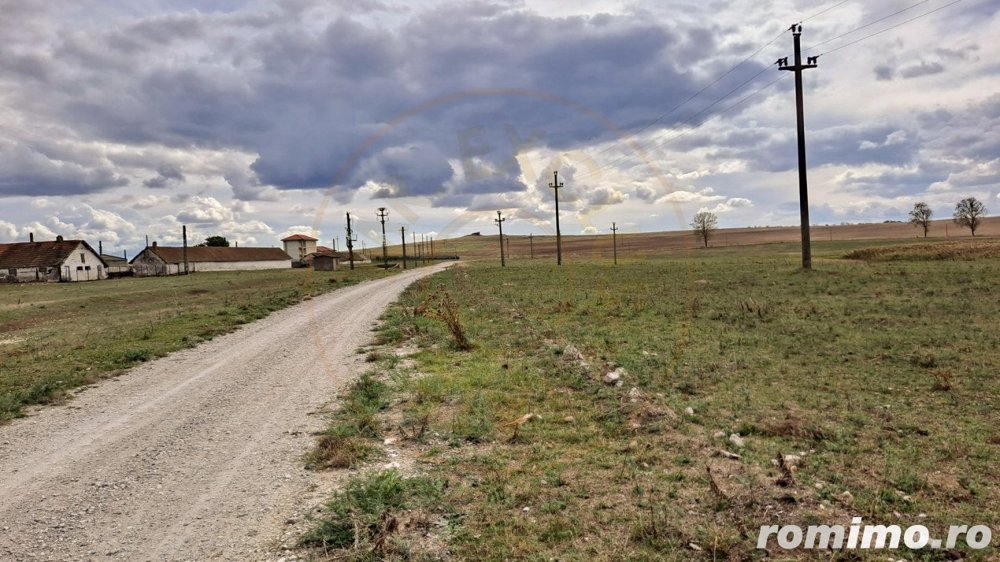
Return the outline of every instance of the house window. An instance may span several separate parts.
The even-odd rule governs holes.
[[[81,263],[86,263],[85,257],[85,253],[80,252],[80,259]]]
[[[87,267],[86,265],[84,269],[87,271],[90,271],[91,270],[91,266],[88,265]]]
[[[77,266],[76,269],[77,271],[81,271],[83,270],[83,266]]]

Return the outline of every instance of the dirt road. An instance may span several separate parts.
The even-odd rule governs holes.
[[[303,470],[301,457],[314,441],[309,433],[323,427],[323,416],[317,413],[351,377],[364,368],[355,351],[371,338],[370,330],[385,307],[410,283],[445,266],[438,265],[355,286],[316,298],[207,343],[142,366],[81,393],[66,405],[42,409],[37,414],[0,428],[0,560],[271,560],[279,558],[278,543],[289,522],[321,493],[319,476]]]

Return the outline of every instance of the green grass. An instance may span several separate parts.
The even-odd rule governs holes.
[[[997,367],[1000,363],[1000,260],[868,263],[839,259],[851,244],[818,245],[815,270],[802,273],[791,245],[770,245],[741,253],[729,248],[692,252],[690,258],[631,261],[615,267],[606,262],[555,265],[516,261],[504,270],[486,262],[449,270],[410,288],[386,316],[380,337],[388,344],[416,343],[415,377],[393,376],[394,404],[379,416],[392,420],[404,444],[431,477],[449,481],[441,499],[460,514],[461,523],[447,538],[456,559],[508,560],[726,560],[763,558],[755,548],[757,530],[764,524],[848,523],[854,514],[873,524],[926,524],[938,536],[951,524],[987,524],[1000,531],[1000,429]],[[444,323],[419,311],[442,291],[453,297],[472,350],[459,351]],[[624,369],[623,386],[605,386],[599,377],[617,366]],[[789,477],[772,462],[779,454],[799,456]],[[945,553],[898,553],[894,557],[941,560]],[[886,553],[856,551],[857,559],[883,559]],[[993,551],[965,553],[974,561],[997,555]],[[735,432],[747,440],[737,449],[727,438]],[[740,454],[739,461],[719,456],[720,449]],[[529,412],[538,416],[520,426],[515,421]]]
[[[87,283],[0,285],[0,422],[22,415],[23,406],[59,400],[69,390],[117,373],[132,366],[211,339],[306,298],[388,273],[373,267],[361,267],[353,271],[317,272],[309,270],[284,270],[245,272],[208,272],[185,276],[126,279]]]
[[[439,511],[444,487],[443,481],[428,477],[403,478],[398,471],[390,470],[370,473],[352,480],[327,504],[325,515],[318,525],[301,540],[304,545],[315,547],[325,553],[340,551],[340,559],[357,560],[381,560],[390,554],[408,559],[408,551],[389,540],[400,526],[415,523],[413,513],[419,509],[430,511]],[[400,521],[396,516],[405,511],[411,516],[407,521]]]
[[[376,447],[365,439],[378,439],[382,432],[382,422],[377,415],[389,406],[388,398],[389,387],[370,372],[364,374],[352,384],[347,393],[342,397],[341,406],[333,416],[330,426],[320,437],[316,446],[306,457],[307,468],[316,470],[346,468],[353,468],[372,457],[376,451]]]

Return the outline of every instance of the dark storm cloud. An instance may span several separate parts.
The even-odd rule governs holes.
[[[79,135],[123,144],[159,144],[171,147],[234,148],[260,155],[252,167],[261,184],[287,188],[326,188],[338,180],[354,190],[368,180],[399,185],[396,195],[441,193],[454,172],[449,162],[464,157],[455,139],[458,131],[472,127],[495,127],[500,118],[527,138],[529,131],[545,131],[539,142],[556,149],[568,149],[598,138],[614,138],[609,122],[628,130],[661,110],[666,100],[681,100],[698,85],[682,70],[714,53],[715,35],[710,27],[678,29],[637,13],[551,19],[503,4],[463,3],[432,8],[388,28],[346,14],[319,17],[304,3],[301,10],[265,10],[266,17],[227,13],[209,14],[194,11],[129,21],[101,28],[63,26],[49,37],[49,46],[5,66],[4,77],[27,76],[47,83],[45,90],[18,87],[26,108],[72,125]],[[352,162],[354,151],[395,116],[435,97],[497,86],[525,91],[460,95],[405,119]],[[512,187],[515,150],[494,150],[477,158],[498,177],[468,187],[474,191]],[[164,185],[170,178],[159,174],[146,181],[152,186]],[[338,177],[345,164],[351,172]]]
[[[70,160],[64,160],[53,154],[47,154],[37,148],[23,144],[0,141],[0,196],[27,195],[74,195],[101,191],[111,187],[124,185],[128,182],[116,173],[109,166],[95,162],[88,162],[81,156],[85,164]]]

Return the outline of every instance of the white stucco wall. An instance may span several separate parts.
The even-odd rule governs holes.
[[[190,271],[195,272],[220,271],[268,270],[273,269],[291,269],[292,265],[292,260],[271,260],[267,261],[243,262],[199,262],[190,264]],[[171,269],[171,273],[176,273],[176,265]]]
[[[99,258],[96,253],[90,251],[81,243],[63,262],[60,269],[61,277],[62,281],[78,281],[99,280],[107,278],[107,273]]]
[[[285,252],[291,256],[296,260],[301,260],[305,256],[312,253],[315,253],[317,248],[317,241],[287,241],[283,243]]]

